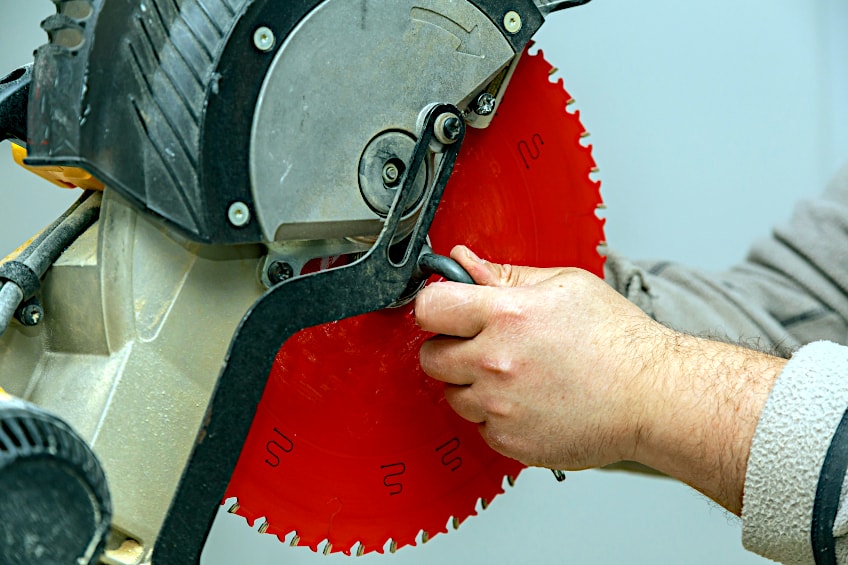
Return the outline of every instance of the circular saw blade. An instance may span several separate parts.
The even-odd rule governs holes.
[[[457,525],[502,492],[505,476],[512,482],[524,465],[495,453],[484,443],[475,426],[459,418],[444,401],[442,384],[427,377],[418,366],[418,350],[428,336],[415,325],[411,304],[303,330],[287,341],[279,353],[225,497],[238,499],[233,510],[251,522],[264,517],[261,531],[284,537],[295,531],[294,542],[319,550],[362,553],[402,547],[447,531],[448,522]],[[578,114],[565,111],[570,98],[561,82],[550,83],[551,67],[540,54],[523,54],[495,118],[486,130],[470,129],[429,235],[435,252],[446,255],[454,244],[464,243],[491,261],[540,266],[580,266],[601,276],[603,261],[596,249],[603,239],[603,227],[594,210],[600,205],[599,183],[589,178],[595,167],[590,148],[580,142],[584,132]]]

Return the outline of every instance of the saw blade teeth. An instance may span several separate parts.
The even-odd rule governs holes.
[[[295,534],[292,538],[290,544],[291,547],[296,547],[299,545],[300,541],[300,537],[296,532]]]
[[[514,487],[515,485],[516,478],[513,476],[508,475],[506,478],[507,480],[507,482],[510,487]]]
[[[389,552],[392,554],[396,553],[397,549],[397,542],[393,539],[391,539],[389,545]]]
[[[359,541],[356,545],[356,549],[355,554],[357,557],[361,557],[365,552],[365,546],[360,542]]]
[[[266,519],[260,526],[258,529],[258,533],[264,534],[266,533],[270,525],[268,521]]]
[[[228,509],[227,512],[232,514],[236,514],[239,510],[240,506],[238,502],[234,502]]]
[[[489,503],[485,498],[481,498],[480,501],[480,505],[482,510],[486,510],[489,504]]]
[[[456,530],[459,528],[460,522],[459,518],[455,516],[454,515],[451,519],[451,525],[454,530]]]
[[[324,547],[322,552],[325,556],[330,554],[332,552],[333,546],[328,540],[324,546]]]
[[[421,542],[422,544],[426,544],[429,540],[429,532],[425,531],[422,530],[421,535]]]
[[[566,106],[570,106],[574,104],[577,101],[573,98],[569,98],[566,102]]]

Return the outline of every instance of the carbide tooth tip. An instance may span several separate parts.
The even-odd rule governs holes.
[[[583,139],[588,138],[591,134],[590,132],[586,131],[585,131],[580,134],[580,138]]]
[[[603,204],[598,204],[596,207],[597,210],[606,210],[607,208],[607,206],[606,205],[602,203]]]
[[[237,502],[235,502],[227,509],[228,513],[234,514],[239,510],[240,506]]]
[[[485,499],[481,498],[480,500],[481,508],[484,510],[486,510],[488,506],[489,502]]]
[[[595,166],[590,169],[590,173],[597,173],[600,171],[599,167]]]
[[[332,544],[329,542],[327,542],[323,550],[323,555],[329,555],[332,551]]]
[[[259,533],[263,534],[266,533],[270,525],[268,521],[267,520],[263,522],[263,524],[258,528]]]
[[[556,67],[551,67],[548,74],[551,76],[558,72],[559,69]]]
[[[575,103],[577,101],[573,98],[571,98],[566,102],[566,106],[569,106]]]
[[[515,479],[516,480],[514,476],[507,476],[507,481],[510,487],[514,487],[515,483]]]
[[[425,531],[422,531],[421,540],[422,544],[424,544],[428,542],[429,540],[429,533]]]
[[[295,547],[299,545],[300,541],[300,536],[296,534],[292,539],[290,543],[290,547]]]
[[[395,540],[391,540],[389,548],[390,553],[392,554],[396,553],[397,549],[397,543]]]
[[[457,530],[460,524],[459,521],[460,520],[456,517],[452,517],[452,526],[454,530]]]
[[[356,552],[356,557],[360,557],[364,554],[365,550],[364,545],[360,542],[358,545]]]

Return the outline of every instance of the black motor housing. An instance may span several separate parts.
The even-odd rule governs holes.
[[[103,469],[85,441],[60,419],[29,403],[0,394],[0,517],[0,563],[7,565],[55,564],[59,565],[96,563],[105,545],[111,522],[111,501]]]

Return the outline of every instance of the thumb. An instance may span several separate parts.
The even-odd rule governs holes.
[[[499,287],[515,287],[535,285],[551,278],[552,274],[551,269],[517,266],[486,261],[478,256],[465,245],[457,245],[451,251],[450,256],[462,266],[471,276],[477,284],[486,286]]]

